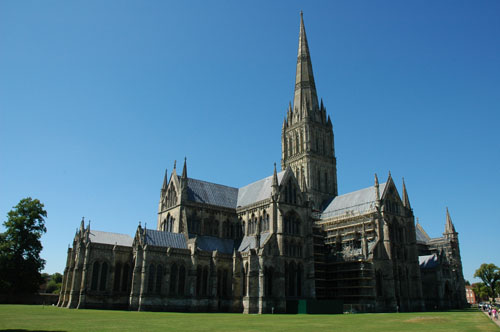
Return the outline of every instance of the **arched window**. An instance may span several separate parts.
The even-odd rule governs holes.
[[[204,296],[207,296],[208,282],[208,268],[206,265],[203,269],[203,275],[202,288],[202,292]]]
[[[218,269],[217,274],[217,280],[216,285],[217,285],[216,289],[216,293],[219,298],[222,294],[222,270],[220,269]]]
[[[180,265],[179,272],[179,281],[178,294],[180,295],[184,295],[185,287],[185,279],[186,275],[184,266],[182,265]]]
[[[106,262],[104,262],[101,267],[100,284],[100,285],[99,289],[102,291],[106,290],[107,275],[108,271],[108,266]]]
[[[91,286],[91,290],[97,290],[98,288],[99,275],[100,263],[96,261],[93,265],[92,276]]]
[[[273,294],[273,271],[274,271],[272,267],[266,267],[264,272],[265,276],[265,295],[268,296],[272,296]]]
[[[121,286],[122,291],[124,291],[124,292],[129,290],[129,275],[130,273],[129,266],[128,264],[124,264],[123,269]]]
[[[379,296],[383,296],[383,279],[382,272],[378,270],[376,273],[376,295]]]
[[[285,296],[289,296],[290,283],[289,272],[289,265],[286,261],[285,264]]]
[[[248,275],[248,263],[245,263],[242,273],[243,275],[243,296],[247,296],[248,292],[247,286],[248,280],[247,281]]]
[[[223,271],[222,291],[222,295],[225,297],[229,296],[228,295],[228,277],[229,271],[225,269]]]
[[[154,288],[155,275],[156,273],[155,266],[152,264],[151,263],[149,267],[148,280],[148,292],[153,292]]]
[[[202,270],[201,266],[198,266],[197,269],[196,287],[196,295],[199,296],[201,295],[202,287],[201,288],[202,282]]]
[[[175,263],[171,266],[170,277],[170,293],[171,295],[175,295],[176,294],[177,286],[177,279],[178,271],[177,266]]]
[[[300,151],[303,152],[304,150],[303,141],[304,141],[303,137],[303,133],[301,131],[300,136]]]
[[[295,264],[292,260],[289,265],[288,267],[289,281],[289,296],[295,296],[296,294],[296,269]]]
[[[297,282],[296,281],[297,289],[296,293],[298,297],[302,296],[302,273],[303,269],[301,264],[299,264],[297,268],[296,278]]]
[[[121,265],[122,264],[118,263],[115,265],[114,278],[114,283],[113,290],[116,291],[120,291],[120,285],[121,269]]]
[[[161,293],[162,284],[163,278],[163,267],[160,265],[157,266],[156,277],[156,288],[155,290],[157,294]]]

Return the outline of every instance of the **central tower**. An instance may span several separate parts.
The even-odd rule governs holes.
[[[307,41],[302,12],[301,13],[295,88],[293,105],[289,105],[282,129],[282,156],[281,165],[283,170],[290,166],[299,182],[302,191],[307,193],[315,209],[320,209],[324,201],[337,196],[337,180],[336,161],[334,149],[334,139],[331,118],[326,116],[326,109],[323,104],[318,102],[309,49]]]

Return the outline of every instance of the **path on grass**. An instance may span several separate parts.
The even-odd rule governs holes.
[[[491,319],[490,316],[489,316],[487,311],[482,311],[488,318],[489,319],[493,321],[495,323],[500,327],[500,319],[498,320]]]

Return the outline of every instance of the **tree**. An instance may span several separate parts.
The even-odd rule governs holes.
[[[45,264],[45,260],[39,257],[42,249],[41,236],[47,231],[43,219],[48,216],[43,204],[39,200],[28,197],[21,200],[12,210],[8,212],[8,219],[3,224],[6,230],[0,237],[0,293],[33,293],[37,291],[43,279],[40,273]]]
[[[485,285],[484,283],[480,282],[478,283],[474,283],[472,284],[472,288],[477,299],[477,301],[481,301],[489,299],[488,298],[488,289]]]
[[[497,293],[497,283],[500,279],[500,269],[495,265],[491,263],[490,264],[482,263],[480,268],[475,271],[474,277],[477,277],[481,279],[488,290],[488,295],[493,298],[495,298]]]

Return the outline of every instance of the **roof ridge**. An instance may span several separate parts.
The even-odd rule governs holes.
[[[274,174],[272,174],[270,175],[265,177],[250,183],[238,188],[239,189],[245,188],[246,187],[257,183],[267,179],[270,178],[272,178]],[[277,175],[279,175],[285,172],[287,170],[283,170],[279,172],[277,172]]]
[[[368,187],[367,187],[350,192],[340,195],[338,195],[334,198],[336,198],[352,194],[365,190],[374,188],[372,187],[374,186],[370,186]],[[387,182],[383,182],[385,183],[381,183],[380,186],[383,186],[387,184]]]
[[[92,229],[90,230],[90,234],[94,233],[92,232],[97,232],[111,234],[118,235],[122,235],[126,236],[131,237],[129,234],[121,233],[111,232],[98,230]]]
[[[192,178],[188,177],[188,182],[189,180],[196,181],[204,183],[211,184],[215,185],[232,189],[234,189],[238,190],[239,188],[226,185],[213,182],[211,182],[203,180]]]

